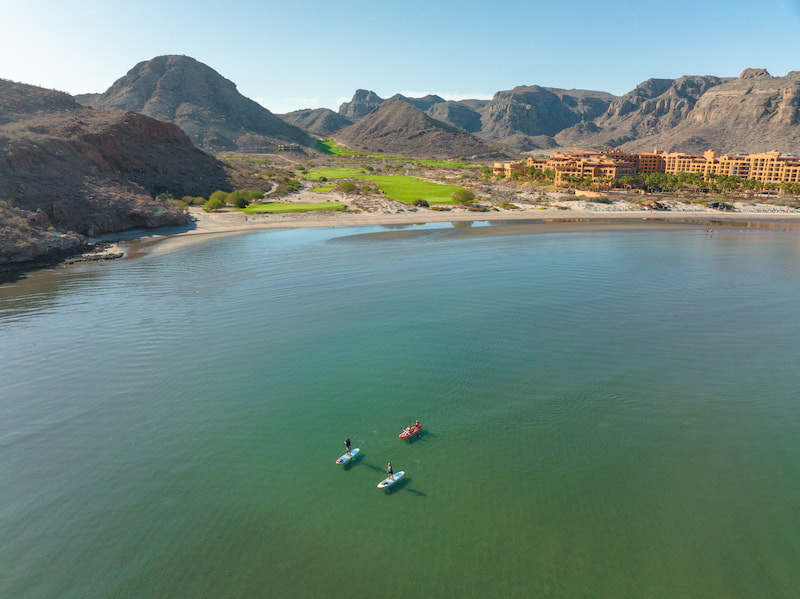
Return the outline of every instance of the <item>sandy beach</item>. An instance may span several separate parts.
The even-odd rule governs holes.
[[[122,252],[129,258],[152,252],[157,246],[159,251],[202,241],[203,237],[235,234],[266,229],[384,225],[396,226],[443,222],[487,221],[534,222],[543,228],[579,223],[595,227],[602,223],[619,228],[639,225],[656,226],[661,223],[706,225],[751,222],[756,226],[765,226],[769,223],[800,224],[800,211],[768,204],[755,204],[751,202],[734,202],[735,211],[722,211],[697,204],[686,204],[677,200],[669,201],[670,210],[648,210],[627,201],[617,201],[609,204],[554,196],[545,204],[521,202],[515,203],[516,209],[490,208],[484,212],[453,205],[449,210],[431,210],[378,199],[371,211],[363,210],[340,194],[303,191],[282,201],[289,203],[313,203],[336,201],[345,204],[349,210],[340,212],[322,211],[284,213],[246,214],[230,208],[214,212],[205,212],[201,207],[190,207],[188,225],[152,230],[136,230],[105,235],[101,239],[106,245],[104,252]],[[167,239],[171,240],[169,244],[161,244]]]

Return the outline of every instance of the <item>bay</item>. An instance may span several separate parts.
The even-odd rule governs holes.
[[[476,225],[468,229],[437,225],[267,231],[163,249],[146,258],[37,273],[0,289],[0,597],[397,597],[415,593],[437,597],[712,597],[796,597],[800,567],[800,412],[795,351],[800,333],[800,237],[792,230],[686,226],[525,234],[519,227]],[[376,489],[388,461],[407,474],[390,492]],[[334,465],[347,436],[362,453],[350,468]],[[412,444],[398,441],[397,434],[413,419],[421,420],[425,434]]]

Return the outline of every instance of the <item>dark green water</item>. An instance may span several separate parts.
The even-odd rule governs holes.
[[[796,232],[726,228],[709,238],[702,227],[488,236],[449,228],[412,227],[406,232],[378,228],[275,231],[224,238],[131,261],[37,274],[0,290],[0,598],[154,597],[797,597],[800,592],[800,407],[797,351],[800,338],[800,235]],[[407,475],[390,493],[376,489],[388,460]],[[334,464],[348,435],[362,455],[348,470]],[[421,440],[405,445],[396,436],[415,417],[427,428]]]

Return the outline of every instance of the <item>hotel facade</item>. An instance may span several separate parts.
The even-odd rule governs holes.
[[[546,159],[528,158],[526,162],[494,163],[493,173],[502,173],[509,177],[515,172],[524,172],[526,167],[553,171],[555,185],[563,185],[572,180],[591,177],[592,181],[619,179],[623,177],[660,172],[668,174],[689,173],[699,173],[706,177],[710,175],[725,175],[753,179],[762,183],[800,182],[800,157],[785,156],[776,150],[764,153],[743,155],[719,155],[712,149],[701,155],[655,151],[651,153],[628,153],[610,147],[600,152],[589,151],[577,152],[556,152]]]

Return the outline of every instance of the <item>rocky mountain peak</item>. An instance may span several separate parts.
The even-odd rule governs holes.
[[[278,118],[265,108],[240,94],[233,83],[208,66],[190,57],[167,54],[139,63],[101,95],[78,98],[91,106],[108,110],[131,110],[159,119],[175,123],[188,134],[195,145],[210,152],[229,151],[272,151],[276,144],[288,142],[310,146],[312,140],[306,133]]]
[[[748,79],[752,79],[760,77],[771,77],[767,69],[761,68],[747,68],[740,74],[739,78],[744,80]]]
[[[384,102],[384,99],[378,96],[375,92],[362,89],[358,89],[350,102],[342,103],[339,108],[339,114],[346,118],[353,120],[358,120],[366,115],[379,105]]]

